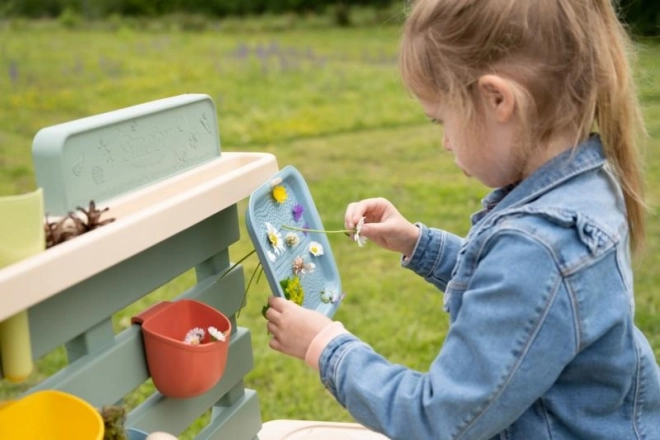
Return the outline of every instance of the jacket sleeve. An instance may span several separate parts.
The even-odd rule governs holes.
[[[461,439],[490,438],[508,427],[550,387],[577,351],[577,339],[572,301],[550,252],[538,241],[514,231],[498,232],[476,267],[470,282],[463,293],[462,306],[448,333],[441,350],[425,374],[389,362],[351,334],[342,334],[331,341],[322,352],[319,361],[321,380],[338,401],[362,424],[393,439]]]
[[[421,223],[416,223],[420,230],[420,236],[411,256],[407,260],[402,258],[401,263],[402,267],[409,269],[419,275],[442,291],[444,291],[451,277],[457,258],[459,252],[465,240],[458,236],[442,230],[433,228],[429,228]]]

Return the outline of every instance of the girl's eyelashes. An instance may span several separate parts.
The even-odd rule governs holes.
[[[440,121],[434,118],[429,117],[429,122],[430,122],[435,125],[442,125],[442,121]]]

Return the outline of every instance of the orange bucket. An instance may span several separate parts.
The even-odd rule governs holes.
[[[231,323],[227,317],[212,307],[195,300],[182,299],[174,302],[163,301],[147,309],[132,319],[132,323],[141,324],[146,356],[149,372],[158,391],[165,396],[177,398],[189,398],[202,394],[212,388],[221,378],[225,369],[229,345],[229,336],[231,332]],[[185,341],[186,335],[193,328],[203,328],[206,334],[200,344],[190,344]],[[208,327],[214,327],[226,335],[225,341],[210,341]]]

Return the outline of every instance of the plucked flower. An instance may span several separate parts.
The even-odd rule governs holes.
[[[293,207],[292,212],[294,221],[297,222],[301,219],[304,211],[304,207],[301,204],[297,204]]]
[[[212,341],[225,341],[226,337],[224,333],[220,331],[215,327],[212,326],[207,328]]]
[[[276,261],[277,257],[273,252],[269,251],[267,251],[267,256],[269,260],[273,263]]]
[[[275,255],[281,254],[284,250],[284,241],[280,232],[269,222],[265,222],[265,223],[267,229],[267,233],[268,239],[272,246],[274,251]]]
[[[287,199],[288,198],[288,194],[285,187],[280,185],[278,185],[273,188],[272,192],[272,196],[276,202],[280,203],[280,204],[284,203]]]
[[[309,251],[312,255],[316,256],[320,256],[324,254],[324,250],[322,245],[319,242],[315,241],[311,241],[309,244]]]
[[[344,293],[340,294],[333,292],[322,290],[320,294],[320,298],[322,302],[327,304],[330,303],[334,304],[335,303],[344,299],[345,295]]]
[[[362,217],[356,226],[353,238],[356,243],[357,243],[359,247],[363,247],[365,244],[367,240],[367,238],[360,235],[361,234],[361,230],[365,222],[365,217]]]
[[[304,299],[304,291],[298,276],[294,276],[280,281],[280,285],[284,292],[285,298],[292,301],[297,304],[302,306]]]
[[[203,339],[204,339],[205,333],[204,329],[196,327],[188,331],[183,341],[188,344],[195,345],[201,344]]]
[[[289,247],[293,247],[299,244],[300,240],[300,238],[298,234],[294,232],[288,232],[285,236],[284,240],[285,240],[286,245]]]
[[[292,267],[293,271],[295,275],[303,274],[307,274],[311,273],[315,270],[316,266],[313,262],[305,262],[302,256],[298,256],[293,260]]]

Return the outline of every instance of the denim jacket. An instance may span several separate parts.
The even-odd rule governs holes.
[[[349,332],[336,336],[322,351],[318,362],[322,383],[358,422],[393,439],[408,440],[456,439],[509,439],[513,440],[574,439],[660,439],[660,371],[649,343],[634,324],[633,284],[624,204],[621,192],[605,160],[599,138],[593,135],[575,151],[568,151],[554,158],[516,186],[494,190],[484,200],[484,209],[472,216],[472,227],[466,239],[418,224],[422,231],[412,256],[401,264],[443,291],[451,322],[443,347],[425,374],[389,362]]]

